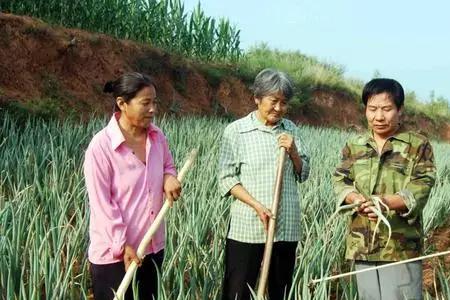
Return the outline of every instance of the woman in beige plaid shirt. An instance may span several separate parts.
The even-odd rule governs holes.
[[[309,172],[309,162],[297,126],[292,122],[283,118],[288,109],[288,102],[293,96],[292,83],[285,73],[271,69],[265,69],[257,75],[253,86],[254,98],[257,109],[245,117],[228,125],[224,131],[219,164],[219,186],[222,196],[232,196],[230,229],[227,238],[225,260],[225,271],[223,299],[249,299],[250,293],[249,286],[254,289],[263,256],[269,218],[274,217],[267,207],[271,207],[273,191],[276,176],[278,148],[285,147],[289,156],[284,167],[282,191],[278,214],[276,231],[269,276],[269,297],[273,300],[283,299],[284,295],[290,289],[295,262],[296,243],[300,240],[300,203],[296,184],[307,179]]]

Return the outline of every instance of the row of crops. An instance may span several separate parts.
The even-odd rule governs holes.
[[[106,119],[94,119],[85,125],[60,121],[45,122],[34,119],[22,124],[8,115],[3,115],[0,122],[0,299],[86,299],[89,294],[90,283],[87,258],[88,232],[88,206],[82,171],[82,162],[85,149],[93,134],[106,124]],[[162,274],[161,299],[219,299],[222,281],[224,248],[230,200],[220,198],[217,190],[216,169],[221,133],[227,122],[213,118],[188,117],[179,119],[161,118],[157,122],[167,135],[177,166],[181,167],[189,150],[199,147],[199,156],[196,164],[185,179],[183,196],[170,212],[167,221],[167,233],[166,256]],[[356,299],[355,279],[344,279],[310,288],[308,284],[310,280],[326,274],[348,270],[350,266],[343,260],[345,221],[340,219],[325,229],[325,224],[334,209],[334,199],[331,184],[331,174],[339,159],[340,148],[351,133],[336,130],[304,127],[302,131],[312,159],[311,175],[308,181],[299,186],[302,211],[302,240],[299,246],[294,286],[290,294],[290,299]],[[450,217],[450,177],[449,144],[434,142],[438,171],[438,179],[425,213],[424,227],[427,234]],[[436,284],[440,287],[442,299],[450,299],[449,279],[442,269],[436,268]]]
[[[182,55],[199,58],[206,61],[216,60],[227,61],[237,61],[241,55],[240,42],[240,31],[225,18],[216,19],[205,15],[199,3],[190,14],[185,9],[182,0],[82,0],[78,1],[66,0],[1,0],[0,5],[0,11],[9,12],[16,14],[28,15],[40,18],[50,23],[72,28],[79,28],[91,31],[105,33],[123,39],[130,39],[151,44]]]

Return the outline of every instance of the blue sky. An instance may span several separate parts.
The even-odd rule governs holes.
[[[345,66],[346,76],[360,79],[366,81],[371,79],[377,69],[382,76],[397,79],[407,90],[416,92],[420,99],[427,100],[433,89],[436,96],[443,96],[450,100],[450,16],[450,0],[430,0],[426,1],[412,0],[379,0],[375,1],[353,0],[271,0],[200,0],[202,7],[206,14],[215,17],[226,17],[241,30],[241,43],[244,50],[259,42],[267,42],[270,47],[285,50],[298,50],[306,54],[315,56],[323,61],[336,63]],[[192,10],[199,0],[185,0],[185,9]]]

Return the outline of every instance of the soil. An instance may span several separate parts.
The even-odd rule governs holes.
[[[444,268],[446,272],[447,277],[450,276],[450,255],[434,258],[423,262],[423,280],[424,286],[433,297],[439,296],[440,288],[438,273],[440,266]],[[427,239],[427,243],[430,247],[433,252],[429,254],[436,253],[450,250],[450,219],[445,224],[433,231]],[[444,299],[443,297],[438,299]]]
[[[64,116],[68,112],[74,112],[78,115],[88,117],[94,114],[110,114],[113,107],[113,99],[102,91],[106,81],[113,80],[126,71],[140,71],[153,76],[157,84],[158,97],[162,100],[161,113],[183,114],[219,115],[235,118],[243,116],[256,108],[247,81],[228,72],[213,78],[205,72],[205,68],[192,61],[150,46],[127,40],[119,40],[106,35],[74,29],[70,29],[49,25],[36,18],[0,13],[0,106],[13,102],[48,110]],[[311,125],[361,130],[365,128],[363,109],[354,96],[338,91],[319,88],[312,92],[308,101],[291,109],[289,116],[293,121]],[[419,127],[430,135],[450,140],[450,124],[446,123],[437,124],[432,120],[423,116],[415,116],[406,120],[410,127]]]

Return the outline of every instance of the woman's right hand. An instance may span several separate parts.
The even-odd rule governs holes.
[[[133,260],[138,266],[139,267],[141,266],[142,262],[138,257],[134,249],[129,245],[125,245],[124,250],[124,257],[125,273]]]
[[[265,231],[267,232],[268,229],[269,219],[272,218],[274,219],[274,217],[270,210],[260,203],[259,202],[255,204],[253,208],[254,208],[258,216],[263,224]]]
[[[263,224],[266,233],[268,229],[269,219],[274,217],[270,210],[263,205],[249,194],[247,190],[239,183],[231,188],[230,192],[233,196],[254,209]]]

